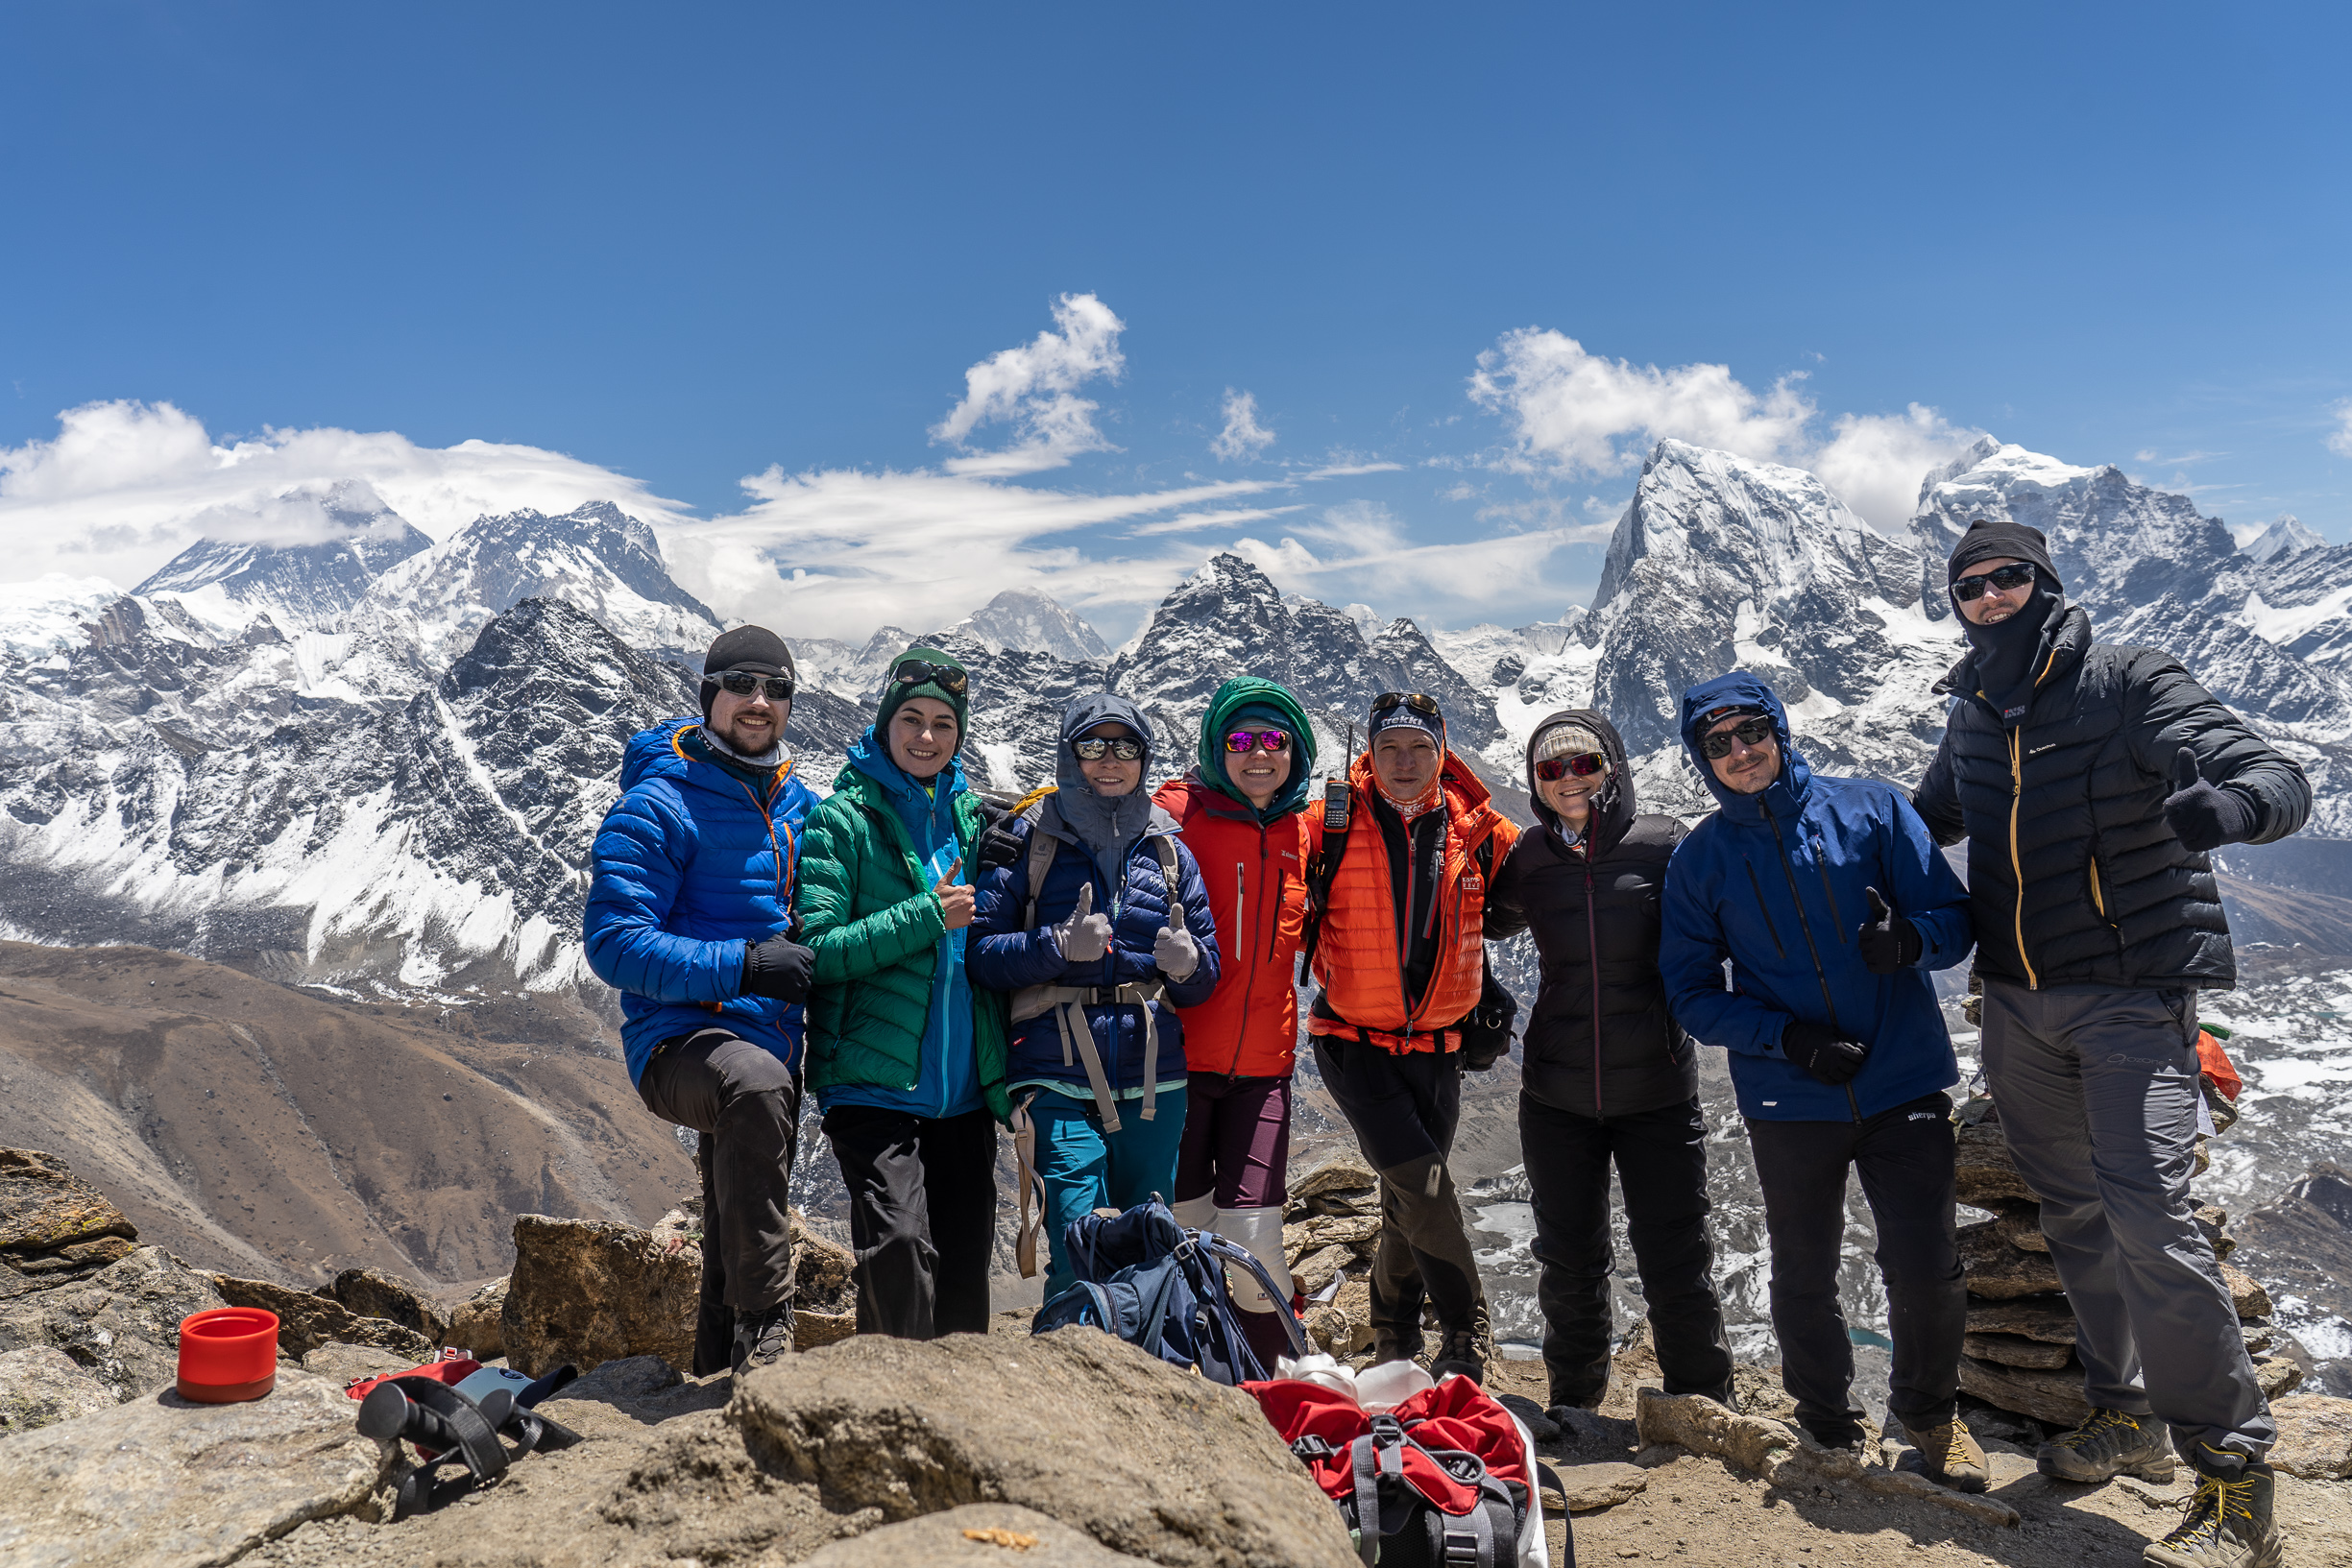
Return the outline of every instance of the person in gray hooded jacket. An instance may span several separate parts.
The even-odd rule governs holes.
[[[1198,1006],[1214,992],[1221,969],[1216,930],[1197,863],[1142,784],[1153,751],[1151,723],[1136,706],[1108,692],[1077,697],[1065,711],[1057,751],[1057,789],[1031,815],[1011,824],[1012,853],[980,881],[969,970],[977,985],[1013,994],[1006,1082],[1015,1105],[1015,1137],[1033,1136],[1053,1260],[1045,1289],[1049,1300],[1075,1281],[1060,1242],[1068,1222],[1101,1207],[1123,1209],[1174,1192],[1176,1159],[1185,1121],[1185,1061],[1178,1007]],[[1041,886],[1031,894],[1031,844],[1038,833],[1055,841]]]

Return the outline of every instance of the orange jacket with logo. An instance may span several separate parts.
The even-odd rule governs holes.
[[[1351,768],[1350,833],[1331,888],[1313,968],[1330,1007],[1346,1022],[1312,1017],[1312,1033],[1352,1036],[1359,1026],[1391,1050],[1441,1050],[1460,1046],[1453,1028],[1480,1000],[1483,973],[1483,911],[1488,880],[1507,856],[1518,831],[1490,806],[1490,792],[1449,750],[1440,772],[1447,821],[1440,903],[1439,962],[1418,1005],[1408,1011],[1387,847],[1371,812],[1375,790],[1369,757],[1360,757]],[[1490,867],[1480,868],[1478,848],[1492,839]]]
[[[1262,827],[1247,807],[1190,774],[1161,786],[1153,800],[1180,824],[1180,836],[1198,863],[1214,917],[1224,967],[1214,993],[1200,1006],[1181,1009],[1188,1073],[1247,1076],[1288,1076],[1295,1064],[1297,1008],[1293,971],[1304,926],[1306,862],[1314,848],[1319,807],[1291,813]]]

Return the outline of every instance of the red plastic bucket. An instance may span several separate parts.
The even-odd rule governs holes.
[[[279,1319],[267,1310],[232,1307],[199,1312],[184,1318],[180,1325],[177,1392],[185,1399],[206,1403],[228,1403],[260,1399],[275,1387]]]

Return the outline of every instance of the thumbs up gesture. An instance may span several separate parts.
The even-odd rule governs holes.
[[[944,927],[950,930],[969,927],[974,921],[976,912],[975,890],[969,883],[959,883],[957,880],[963,863],[959,856],[943,875],[934,890],[940,904]]]
[[[1091,963],[1100,961],[1110,950],[1112,935],[1111,923],[1106,915],[1094,912],[1094,889],[1092,881],[1083,884],[1071,915],[1062,923],[1052,929],[1056,947],[1067,963]]]
[[[1154,965],[1166,979],[1179,983],[1188,978],[1197,968],[1200,960],[1199,947],[1187,929],[1180,931],[1164,926],[1156,934],[1153,951]]]
[[[1869,972],[1887,976],[1917,963],[1924,951],[1924,941],[1913,922],[1895,914],[1876,887],[1864,889],[1871,917],[1856,931],[1856,943]]]
[[[2195,752],[2184,745],[2175,753],[2174,790],[2162,805],[2169,825],[2185,849],[2199,853],[2246,839],[2253,834],[2255,812],[2252,803],[2239,791],[2207,784],[2202,780]]]

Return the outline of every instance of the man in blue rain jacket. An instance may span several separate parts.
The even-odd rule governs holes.
[[[704,1298],[693,1361],[697,1374],[767,1363],[791,1348],[788,1177],[796,1145],[803,1001],[814,957],[788,935],[798,832],[816,796],[795,774],[783,743],[793,687],[793,661],[780,637],[748,625],[722,633],[708,651],[700,692],[702,719],[674,719],[633,736],[624,752],[620,792],[593,841],[593,879],[584,914],[585,950],[593,971],[621,993],[625,1064],[644,1104],[658,1116],[699,1132],[704,1202]]]
[[[1966,892],[1903,794],[1879,782],[1815,775],[1793,746],[1782,704],[1760,679],[1736,671],[1694,687],[1682,698],[1681,735],[1721,809],[1696,826],[1672,855],[1664,892],[1661,963],[1675,1016],[1696,1040],[1726,1049],[1763,1193],[1773,1262],[1772,1309],[1787,1386],[1804,1427],[1827,1446],[1851,1448],[1863,1439],[1862,1412],[1851,1403],[1853,1354],[1837,1289],[1848,1170],[1857,1170],[1877,1225],[1893,1346],[1890,1409],[1939,1482],[1980,1491],[1988,1479],[1983,1455],[1955,1414],[1966,1289],[1954,1239],[1954,1137],[1947,1090],[1959,1073],[1928,971],[1959,964],[1973,946]]]

